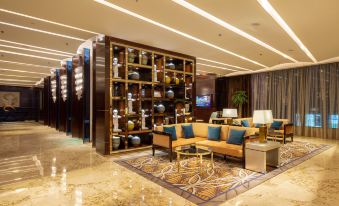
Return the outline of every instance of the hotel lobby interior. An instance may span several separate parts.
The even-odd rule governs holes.
[[[56,205],[159,206],[272,206],[332,206],[339,204],[339,27],[338,0],[155,0],[25,0],[0,0],[0,206],[15,205],[52,206]]]

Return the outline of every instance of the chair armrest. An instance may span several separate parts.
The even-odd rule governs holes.
[[[162,147],[171,148],[172,146],[172,141],[171,134],[165,132],[159,131],[153,131],[153,145],[157,145]]]

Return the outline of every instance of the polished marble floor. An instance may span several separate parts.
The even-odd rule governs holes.
[[[194,204],[184,199],[180,196],[148,180],[113,162],[121,157],[126,158],[150,154],[150,150],[106,157],[96,154],[90,144],[83,144],[81,140],[69,137],[53,129],[31,122],[20,122],[18,123],[0,123],[0,205],[142,205],[176,205],[181,206]],[[313,138],[300,138],[296,140],[334,145],[330,149],[277,176],[254,188],[226,202],[219,204],[224,206],[239,205],[281,205],[285,206],[294,205],[338,205],[339,199],[339,141],[328,140]]]

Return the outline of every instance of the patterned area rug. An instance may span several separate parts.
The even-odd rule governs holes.
[[[303,142],[294,142],[281,146],[281,166],[278,168],[270,168],[268,174],[262,174],[241,168],[241,163],[235,159],[225,159],[216,157],[214,160],[214,168],[211,167],[210,159],[207,156],[203,161],[202,170],[199,171],[199,166],[196,161],[195,157],[187,158],[181,160],[181,168],[179,173],[176,161],[169,162],[168,155],[156,156],[154,157],[150,155],[126,160],[118,161],[118,163],[171,190],[198,205],[216,205],[241,193],[263,182],[300,163],[331,147],[327,145],[320,145]]]

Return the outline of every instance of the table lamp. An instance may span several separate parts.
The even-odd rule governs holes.
[[[270,110],[255,110],[253,114],[253,123],[257,124],[261,124],[260,128],[259,129],[259,141],[260,143],[264,143],[266,142],[267,132],[267,125],[265,125],[273,122],[273,118],[272,111]]]
[[[238,117],[237,110],[238,109],[233,109],[225,108],[227,109],[223,109],[223,112],[222,117],[224,117],[228,118],[227,121],[227,125],[231,125],[233,121],[233,118]]]

